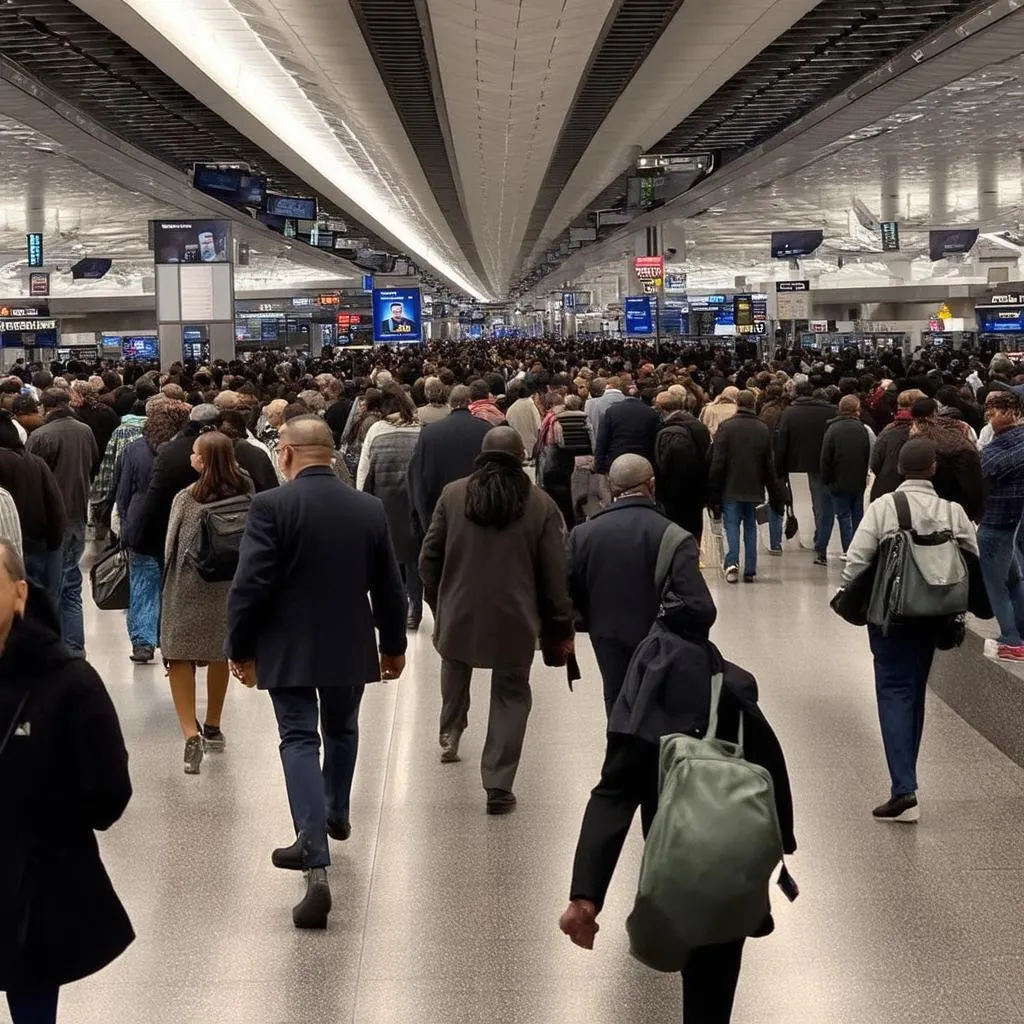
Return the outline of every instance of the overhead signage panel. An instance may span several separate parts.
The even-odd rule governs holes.
[[[899,225],[896,221],[881,222],[880,228],[882,247],[883,252],[900,252]]]
[[[43,237],[42,233],[30,233],[26,236],[27,248],[27,260],[28,266],[33,268],[42,267],[44,263]]]
[[[372,301],[374,332],[374,340],[378,343],[417,343],[422,341],[421,300],[420,288],[405,288],[403,289],[374,289],[372,293]]]
[[[625,297],[624,311],[626,335],[650,335],[653,331],[653,322],[650,297],[646,295],[641,296],[629,296]]]
[[[811,314],[810,281],[778,281],[776,285],[776,317],[780,321],[808,320]]]
[[[156,264],[231,263],[231,230],[229,222],[214,220],[163,220],[153,222],[154,260]]]
[[[0,331],[25,331],[30,332],[34,331],[53,330],[57,328],[57,321],[53,319],[36,318],[32,319],[20,319],[4,317],[0,317]]]

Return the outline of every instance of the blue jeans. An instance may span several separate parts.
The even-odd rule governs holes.
[[[80,566],[85,547],[85,523],[72,523],[67,527],[62,553],[62,574],[59,607],[63,640],[66,647],[74,656],[85,656],[85,637],[82,596],[83,579]]]
[[[129,639],[133,646],[157,647],[159,642],[159,626],[161,599],[162,573],[159,561],[151,556],[131,552],[129,556],[130,604],[125,617]]]
[[[61,590],[63,549],[49,551],[44,548],[26,548],[24,561],[28,580],[45,590],[52,600],[55,609],[59,607]]]
[[[819,475],[815,473],[808,473],[808,479],[812,502],[812,506],[815,523],[814,548],[817,555],[825,555],[831,538],[834,519],[832,496],[827,487],[823,484]]]
[[[280,735],[280,752],[295,833],[304,839],[307,867],[325,867],[330,864],[326,820],[349,821],[350,794],[358,750],[358,717],[365,686],[354,687],[302,688],[277,688],[270,691]],[[324,756],[322,769],[320,762],[321,728],[323,734]]]
[[[830,497],[835,517],[838,521],[843,552],[847,552],[854,535],[863,517],[863,491],[856,494],[843,494],[832,492]],[[831,536],[831,525],[828,532]]]
[[[401,571],[407,596],[408,614],[418,619],[422,619],[423,609],[423,584],[419,572],[418,561],[414,561],[402,564]]]
[[[15,991],[7,993],[7,1000],[13,1024],[56,1024],[59,990],[55,987],[50,989],[37,990],[30,992]]]
[[[739,564],[740,526],[743,525],[744,556],[743,572],[744,576],[754,576],[757,570],[757,539],[756,502],[723,501],[723,525],[727,543],[727,550],[725,558],[725,567]]]
[[[768,514],[768,518],[770,549],[774,550],[782,550],[783,537],[784,517],[775,512],[769,505]]]
[[[929,624],[904,623],[892,625],[886,637],[878,626],[868,625],[869,644],[873,655],[877,703],[884,749],[891,780],[891,797],[915,794],[918,788],[916,765],[923,731],[927,682],[935,651],[934,628]]]
[[[1014,529],[1001,529],[983,525],[978,528],[977,534],[981,572],[993,612],[999,625],[998,643],[1013,646],[1021,646],[1024,641],[1024,588],[1017,559]]]

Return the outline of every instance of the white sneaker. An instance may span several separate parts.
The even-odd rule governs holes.
[[[998,641],[995,639],[985,639],[983,646],[983,656],[993,659],[996,659],[998,654]]]
[[[734,584],[738,582],[739,576],[739,569],[737,565],[731,565],[726,568],[725,575],[727,583]]]

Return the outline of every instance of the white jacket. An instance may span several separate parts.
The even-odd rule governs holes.
[[[928,534],[950,529],[962,550],[978,555],[976,530],[962,506],[939,497],[929,480],[907,480],[897,489],[907,496],[913,529],[920,534]],[[849,547],[846,564],[842,574],[842,581],[845,586],[870,567],[883,539],[900,532],[894,496],[890,493],[880,497],[869,505]]]

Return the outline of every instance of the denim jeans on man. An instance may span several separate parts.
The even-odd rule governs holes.
[[[783,516],[777,513],[769,506],[768,513],[769,541],[771,550],[776,551],[782,550],[784,526],[784,520]]]
[[[46,548],[26,545],[24,555],[26,573],[29,581],[44,589],[50,597],[55,609],[59,608],[62,580],[63,558],[63,548],[51,551]]]
[[[1024,642],[1024,586],[1017,560],[1015,541],[1015,530],[981,525],[977,532],[981,573],[993,612],[999,625],[998,643],[1011,646],[1021,646]]]
[[[863,491],[856,494],[843,494],[832,492],[830,497],[835,517],[838,521],[839,526],[842,550],[846,552],[863,517]],[[826,550],[831,536],[831,523],[828,530],[828,538],[825,542]]]
[[[754,502],[724,501],[722,506],[723,514],[723,526],[727,543],[727,551],[725,557],[725,567],[739,564],[740,528],[742,522],[743,530],[744,554],[743,576],[755,576],[757,569],[757,546],[758,540],[756,510],[757,506]]]
[[[65,534],[62,556],[62,574],[59,607],[63,640],[70,653],[77,656],[85,656],[85,637],[82,596],[83,579],[80,564],[84,554],[86,527],[84,523],[71,523]]]
[[[927,682],[935,651],[935,628],[926,623],[902,623],[891,625],[887,637],[879,626],[868,625],[869,642],[873,657],[878,711],[885,754],[891,779],[891,797],[916,794],[918,786],[916,767],[923,731]]]
[[[159,627],[161,600],[162,572],[160,563],[155,557],[131,552],[129,558],[130,602],[126,617],[126,625],[130,641],[133,646],[145,646],[156,648],[159,642]]]
[[[350,796],[358,750],[359,710],[365,687],[361,685],[352,687],[298,688],[275,688],[269,690],[279,728],[280,751],[289,803],[296,835],[303,836],[306,867],[327,867],[330,863],[327,832],[327,818],[341,822],[349,821]],[[320,762],[321,728],[323,735],[324,755],[322,769]]]
[[[813,513],[815,522],[814,549],[817,554],[826,555],[833,527],[834,516],[831,492],[816,473],[808,473],[808,480],[811,496]]]

